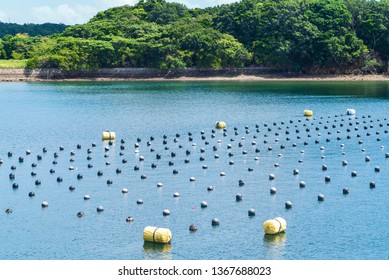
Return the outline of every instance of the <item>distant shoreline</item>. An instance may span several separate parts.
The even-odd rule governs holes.
[[[193,68],[173,70],[165,70],[142,68],[123,68],[90,70],[85,70],[73,72],[69,72],[59,69],[35,69],[31,70],[25,69],[0,69],[0,82],[46,82],[95,81],[183,81],[229,81],[244,82],[267,81],[323,81],[342,82],[365,81],[389,81],[389,75],[382,74],[372,75],[355,75],[351,74],[341,75],[312,75],[285,73],[279,70],[271,68],[258,67],[258,68],[215,69],[193,69]]]

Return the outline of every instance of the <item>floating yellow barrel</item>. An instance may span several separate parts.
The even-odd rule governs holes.
[[[223,129],[226,128],[226,123],[222,121],[217,121],[215,125],[215,127],[219,129]]]
[[[313,111],[311,110],[304,110],[303,114],[304,112],[304,116],[309,117],[313,116]]]
[[[116,136],[115,132],[111,131],[104,131],[102,134],[102,140],[115,140]]]
[[[279,217],[273,219],[267,220],[264,222],[263,227],[266,234],[275,234],[283,232],[286,230],[286,222],[283,218]]]
[[[172,237],[171,231],[169,229],[165,228],[161,228],[157,227],[148,226],[144,228],[143,237],[144,241],[159,243],[169,243]]]

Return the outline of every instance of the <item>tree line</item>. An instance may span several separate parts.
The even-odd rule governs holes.
[[[184,4],[172,3],[163,0],[141,0],[136,5],[111,8],[95,15],[88,23],[67,27],[63,32],[47,36],[35,36],[24,33],[4,36],[0,41],[0,59],[27,59],[28,68],[60,67],[69,70],[121,67],[144,67],[166,69],[193,67],[219,68],[253,66],[265,66],[276,67],[290,71],[310,73],[374,73],[387,72],[389,56],[389,0],[243,0],[239,2],[202,9],[188,9]]]
[[[9,35],[14,36],[19,33],[27,33],[31,36],[45,36],[63,32],[69,25],[61,24],[48,23],[40,24],[27,23],[23,24],[9,23],[5,23],[0,21],[0,38],[4,37],[5,35]]]

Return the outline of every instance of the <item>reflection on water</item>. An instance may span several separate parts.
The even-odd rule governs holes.
[[[284,82],[284,83],[276,81],[265,81],[263,82],[245,82],[243,87],[241,83],[236,83],[232,82],[228,83],[220,83],[216,82],[211,84],[219,89],[221,88],[226,92],[240,92],[256,94],[263,92],[270,94],[277,94],[278,96],[287,95],[291,93],[295,95],[305,96],[308,95],[312,96],[333,97],[337,96],[342,97],[350,96],[355,97],[380,98],[389,99],[389,83],[384,81],[372,81],[368,82],[360,81],[349,82],[327,81],[304,81]]]
[[[283,255],[284,256],[286,252],[285,250],[286,238],[286,234],[287,233],[283,232],[282,233],[274,234],[275,235],[268,234],[264,234],[263,241],[264,250],[266,253],[266,258],[269,259],[284,259]]]
[[[163,260],[170,260],[172,259],[171,250],[171,245],[169,242],[168,244],[149,242],[145,241],[143,246],[144,252],[144,259]]]

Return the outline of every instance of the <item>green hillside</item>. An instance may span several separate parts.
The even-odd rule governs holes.
[[[116,7],[99,13],[86,24],[71,26],[58,35],[46,36],[34,36],[23,34],[4,37],[0,42],[0,59],[27,59],[27,66],[31,68],[58,67],[70,70],[121,67],[139,67],[169,69],[190,67],[219,68],[251,66],[269,66],[282,68],[287,70],[311,73],[341,73],[350,72],[367,73],[386,72],[389,55],[389,0],[243,0],[236,3],[203,9],[189,9],[184,5],[176,3],[169,3],[163,0],[144,0],[133,6]]]

